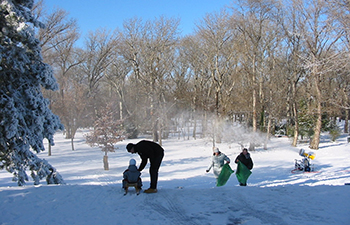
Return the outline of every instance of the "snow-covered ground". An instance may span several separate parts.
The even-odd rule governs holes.
[[[60,173],[67,185],[46,185],[44,179],[41,185],[35,186],[31,180],[23,187],[18,187],[11,180],[12,175],[5,171],[0,171],[0,225],[45,224],[79,224],[83,225],[94,224],[170,224],[201,224],[245,224],[249,225],[268,224],[317,224],[350,225],[350,185],[343,185],[350,182],[350,145],[345,134],[335,142],[330,142],[326,134],[322,137],[320,149],[311,151],[305,143],[297,148],[291,147],[289,138],[272,138],[267,151],[260,148],[250,154],[255,164],[247,187],[239,187],[234,173],[224,187],[215,187],[215,179],[212,172],[206,174],[212,152],[212,140],[192,140],[172,138],[163,141],[165,156],[159,173],[158,193],[136,195],[133,189],[125,197],[121,188],[122,172],[126,169],[131,158],[135,158],[140,163],[140,156],[127,153],[125,147],[128,142],[135,143],[140,140],[127,140],[117,144],[117,151],[109,154],[109,171],[103,170],[103,153],[97,148],[91,148],[85,142],[81,130],[75,140],[75,151],[71,150],[70,141],[65,139],[61,132],[55,135],[56,144],[52,149],[53,155],[48,157],[46,151],[39,156],[48,160]],[[294,159],[301,159],[298,153],[300,148],[304,148],[307,152],[313,152],[317,155],[313,162],[318,173],[291,174],[294,167]],[[233,160],[241,152],[240,145],[233,143],[223,143],[216,146]],[[142,173],[144,188],[149,188],[148,165]],[[235,163],[230,164],[235,170]]]

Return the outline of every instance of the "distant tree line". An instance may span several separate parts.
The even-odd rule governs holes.
[[[78,127],[92,127],[108,104],[117,117],[122,122],[130,137],[135,137],[140,133],[151,133],[155,142],[160,142],[171,133],[190,121],[194,139],[197,135],[206,136],[210,132],[215,132],[215,141],[220,142],[225,123],[239,122],[250,128],[254,132],[265,132],[272,135],[284,119],[286,135],[294,137],[293,146],[297,145],[298,138],[307,136],[311,137],[310,148],[318,149],[321,131],[336,129],[335,122],[336,118],[349,120],[350,98],[350,5],[348,0],[287,0],[283,1],[265,0],[234,0],[231,7],[224,8],[219,12],[209,13],[200,20],[192,34],[184,36],[180,33],[179,19],[162,16],[155,19],[145,21],[140,18],[132,18],[125,21],[123,26],[112,31],[101,29],[89,32],[83,45],[76,45],[80,37],[78,25],[74,19],[70,19],[66,11],[59,9],[50,14],[45,14],[44,6],[41,1],[34,7],[35,12],[46,25],[45,29],[36,31],[42,45],[42,52],[45,62],[53,66],[55,76],[59,84],[59,90],[55,92],[44,90],[45,96],[50,99],[52,111],[59,116],[65,127],[66,137],[73,139]],[[348,133],[348,126],[346,122],[342,132]]]

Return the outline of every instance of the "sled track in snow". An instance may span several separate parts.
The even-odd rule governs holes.
[[[239,202],[244,205],[243,213],[242,215],[247,218],[256,218],[263,222],[264,224],[279,225],[288,225],[281,217],[277,216],[274,214],[263,210],[257,209],[257,206],[245,200],[244,196],[240,195],[235,196],[237,197],[238,202]],[[268,204],[268,202],[265,203]]]
[[[153,210],[167,218],[171,220],[173,222],[170,224],[179,225],[201,225],[204,223],[198,223],[194,222],[192,217],[188,216],[186,210],[178,206],[182,205],[182,203],[178,201],[176,196],[171,196],[171,198],[168,194],[164,193],[158,193],[158,198],[154,198],[154,195],[146,196],[145,200],[147,204],[153,208]]]

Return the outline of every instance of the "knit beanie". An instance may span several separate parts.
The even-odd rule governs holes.
[[[219,153],[219,151],[220,153],[219,148],[215,147],[213,150],[214,153]]]
[[[135,159],[130,159],[129,164],[130,165],[136,165],[136,163]]]

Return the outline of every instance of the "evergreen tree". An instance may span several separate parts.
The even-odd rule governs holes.
[[[44,63],[41,54],[40,42],[35,36],[35,29],[43,27],[42,23],[36,20],[34,16],[31,12],[34,2],[33,0],[0,0],[0,7],[0,94],[0,168],[5,169],[14,175],[14,179],[20,187],[28,180],[27,169],[31,170],[31,175],[34,181],[34,184],[38,184],[41,179],[45,177],[50,181],[54,177],[54,183],[63,183],[63,179],[47,161],[40,158],[35,154],[45,150],[43,140],[46,139],[53,145],[53,136],[56,131],[63,128],[58,117],[49,110],[49,101],[42,96],[41,88],[56,90],[58,86],[53,76],[53,72],[49,65]]]

